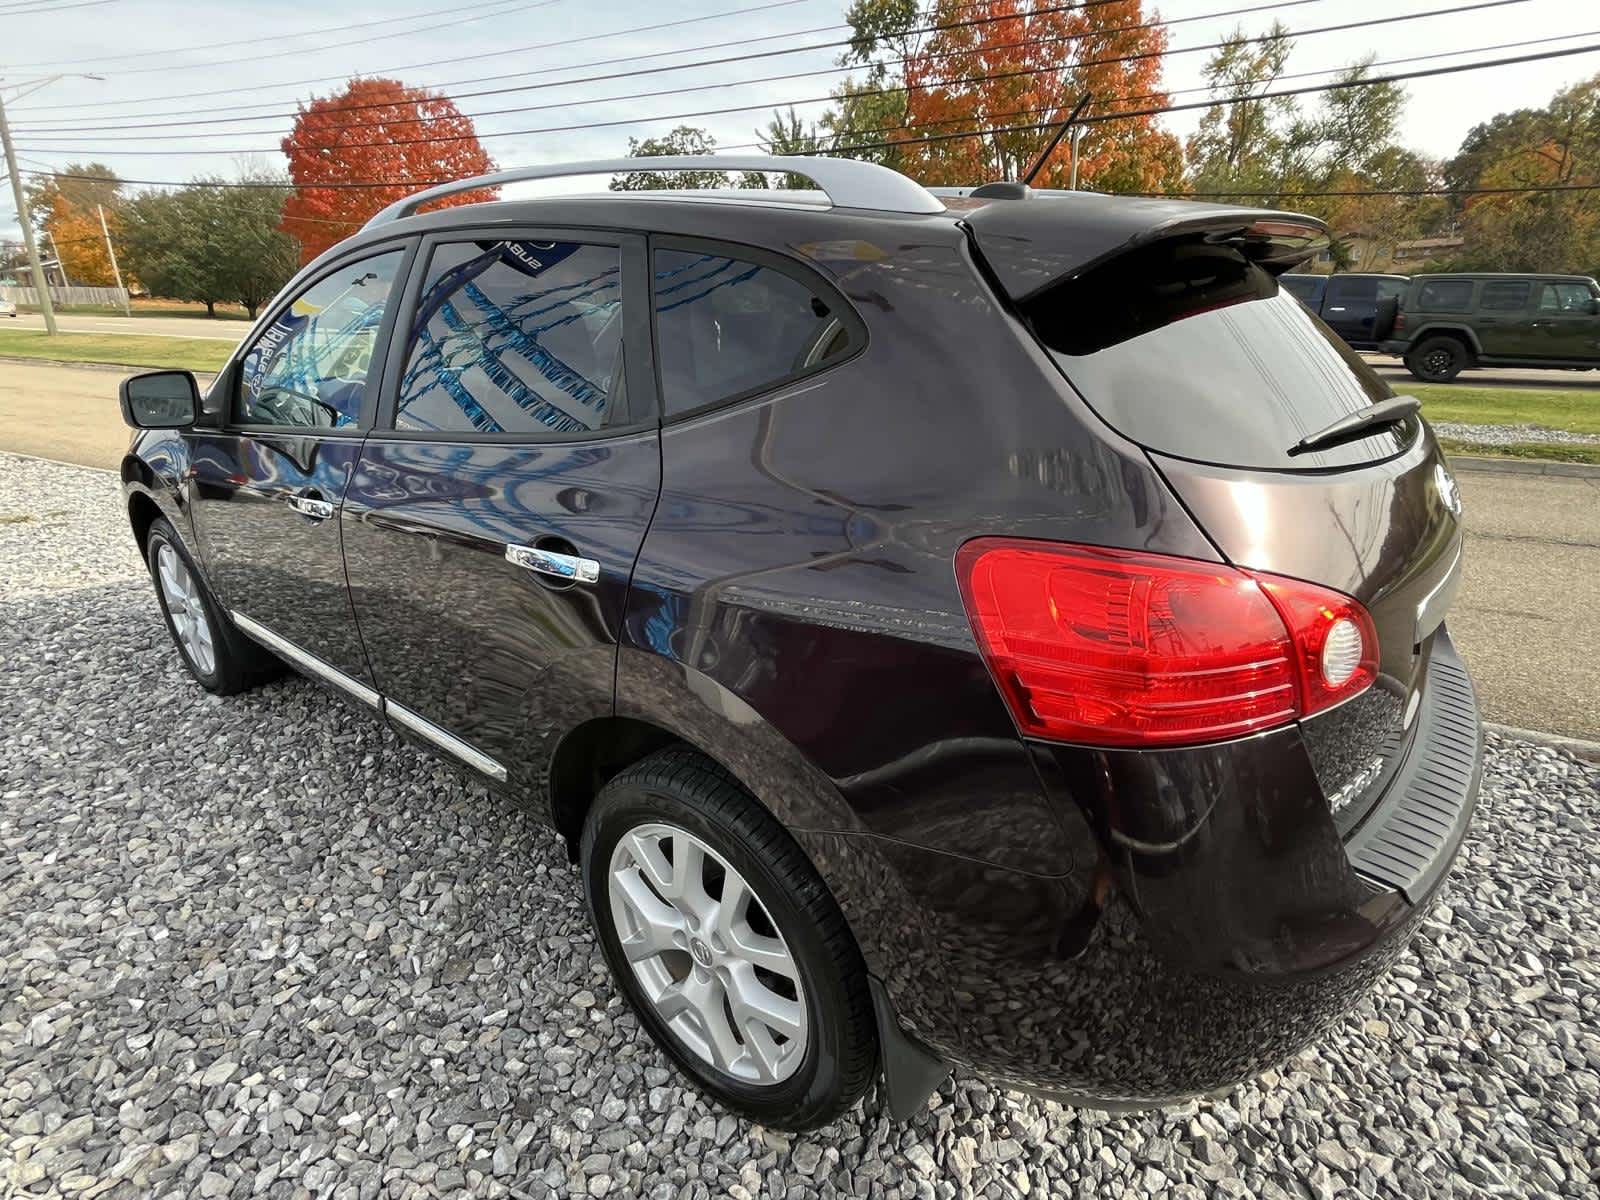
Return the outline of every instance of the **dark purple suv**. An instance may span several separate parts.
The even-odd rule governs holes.
[[[1289,1056],[1356,1004],[1408,942],[1442,883],[1475,803],[1481,746],[1473,689],[1443,625],[1460,573],[1459,494],[1427,425],[1276,280],[1323,245],[1323,227],[1297,214],[996,185],[936,194],[878,166],[825,159],[652,159],[651,167],[778,171],[809,176],[821,190],[635,193],[506,201],[415,214],[420,203],[460,190],[643,163],[576,164],[467,181],[405,200],[305,269],[267,311],[204,397],[181,371],[127,380],[122,408],[139,432],[122,467],[129,514],[182,660],[207,690],[236,693],[288,664],[541,812],[570,846],[614,980],[665,1052],[709,1094],[764,1123],[803,1128],[835,1117],[881,1075],[891,1111],[912,1114],[953,1065],[1086,1106],[1149,1106],[1226,1087]]]

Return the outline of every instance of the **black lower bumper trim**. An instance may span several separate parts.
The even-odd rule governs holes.
[[[1436,637],[1418,718],[1421,723],[1410,754],[1385,796],[1346,844],[1350,860],[1360,874],[1383,888],[1402,891],[1412,904],[1425,899],[1449,864],[1464,833],[1478,788],[1481,767],[1482,733],[1472,682],[1443,629]]]

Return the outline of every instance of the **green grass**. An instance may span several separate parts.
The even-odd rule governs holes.
[[[1600,385],[1593,389],[1494,388],[1455,384],[1432,385],[1417,383],[1395,387],[1397,392],[1414,395],[1423,402],[1424,415],[1432,421],[1446,421],[1470,424],[1533,425],[1573,432],[1600,433]]]
[[[1501,445],[1441,437],[1440,444],[1447,455],[1462,455],[1554,461],[1600,465],[1600,445],[1526,442],[1512,445]]]
[[[132,305],[131,316],[136,319],[142,317],[207,319],[207,314],[203,305],[191,305],[178,302],[135,300]],[[126,316],[120,305],[76,304],[72,305],[56,305],[53,310],[59,315]],[[250,321],[243,307],[218,305],[214,319],[225,320]],[[35,314],[40,311],[36,305],[20,304],[19,312]]]
[[[215,340],[112,334],[63,333],[52,337],[41,331],[0,329],[0,355],[59,362],[92,362],[156,368],[184,368],[199,372],[215,372],[225,363],[233,348],[228,342]]]

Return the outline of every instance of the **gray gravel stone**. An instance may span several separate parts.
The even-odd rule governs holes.
[[[730,1118],[684,1086],[619,1002],[587,925],[578,882],[559,842],[516,806],[487,793],[297,678],[221,702],[205,695],[180,670],[126,528],[114,476],[0,455],[0,1021],[0,1194],[28,1196],[204,1196],[415,1200],[447,1194],[709,1200],[712,1196],[924,1198],[1101,1195],[1301,1197],[1498,1195],[1593,1197],[1600,1174],[1600,857],[1594,853],[1600,770],[1548,748],[1491,737],[1481,808],[1448,891],[1388,980],[1319,1044],[1221,1099],[1128,1117],[1076,1112],[957,1076],[917,1120],[899,1127],[859,1108],[828,1129],[789,1139]]]

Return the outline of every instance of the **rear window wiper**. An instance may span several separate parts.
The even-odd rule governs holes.
[[[1344,416],[1321,430],[1306,436],[1289,448],[1287,454],[1292,456],[1337,445],[1363,437],[1381,428],[1398,424],[1419,412],[1422,404],[1415,396],[1398,395]]]

